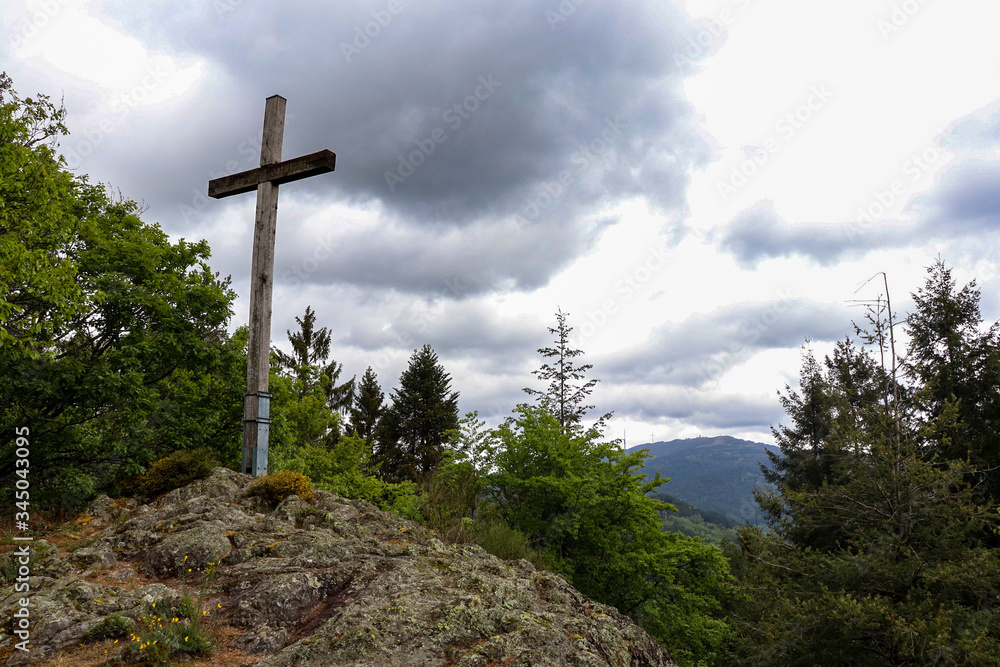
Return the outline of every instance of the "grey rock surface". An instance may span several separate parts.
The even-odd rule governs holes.
[[[128,506],[99,498],[88,510],[91,516],[107,516],[108,524],[94,544],[64,559],[50,546],[40,545],[38,578],[33,577],[32,602],[38,621],[33,627],[31,660],[40,659],[83,640],[85,632],[113,612],[138,619],[146,603],[179,604],[181,593],[206,592],[220,621],[244,629],[235,647],[262,657],[261,667],[343,665],[484,667],[490,665],[621,667],[673,667],[667,651],[618,610],[589,600],[556,575],[535,569],[528,561],[503,561],[472,545],[445,545],[427,528],[382,511],[363,501],[349,500],[319,490],[308,503],[294,495],[273,509],[243,495],[253,478],[221,467],[209,477],[172,492],[149,504]],[[96,564],[113,566],[126,562],[131,569],[123,576],[107,576],[114,585],[84,582]],[[9,641],[15,594],[0,600],[0,642]],[[134,583],[136,570],[161,582],[139,587]],[[23,664],[25,654],[18,653],[7,664]]]

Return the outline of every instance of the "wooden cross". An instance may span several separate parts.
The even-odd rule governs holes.
[[[286,99],[276,94],[266,99],[260,163],[259,168],[212,180],[208,183],[208,196],[217,199],[256,190],[257,195],[251,277],[247,381],[244,413],[242,471],[256,476],[267,475],[269,422],[269,380],[270,334],[276,218],[279,185],[335,170],[336,155],[326,150],[282,162],[281,155]]]

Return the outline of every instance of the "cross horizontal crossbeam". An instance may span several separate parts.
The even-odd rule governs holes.
[[[275,185],[283,184],[317,175],[334,171],[336,163],[336,154],[329,150],[324,150],[314,153],[274,164],[264,166],[209,181],[208,196],[217,199],[253,191],[262,183],[269,182]]]

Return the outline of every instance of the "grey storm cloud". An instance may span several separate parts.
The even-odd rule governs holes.
[[[375,229],[337,230],[335,226],[318,238],[312,234],[299,234],[285,244],[292,247],[276,261],[276,280],[288,285],[345,283],[453,299],[461,299],[497,289],[527,290],[543,286],[555,267],[563,267],[590,246],[611,222],[606,220],[586,223],[555,219],[548,224],[514,221],[465,227],[422,227],[405,224],[380,225]]]
[[[522,239],[497,240],[488,257],[475,260],[489,268],[479,274],[485,288],[536,288],[568,261],[589,249],[596,238],[583,218],[602,203],[642,195],[658,210],[685,211],[684,191],[693,168],[709,158],[705,140],[693,128],[692,111],[678,89],[684,75],[675,56],[692,28],[672,3],[633,2],[581,4],[555,24],[547,12],[561,11],[554,0],[473,1],[461,3],[392,3],[399,11],[389,14],[387,1],[331,4],[293,0],[276,7],[256,1],[211,3],[106,3],[102,18],[142,38],[152,48],[207,61],[210,73],[199,92],[157,113],[157,137],[122,131],[132,157],[115,158],[118,170],[168,231],[193,236],[225,202],[208,202],[202,194],[210,177],[255,166],[265,96],[278,93],[288,98],[283,157],[287,158],[328,148],[337,153],[337,172],[283,187],[282,197],[307,196],[330,202],[363,205],[375,202],[409,237],[443,237],[453,228],[461,233],[430,257],[437,265],[461,265],[484,225],[497,237],[506,233],[505,222],[519,215]],[[436,290],[440,279],[406,281],[395,271],[367,270],[350,262],[313,278]],[[362,253],[363,260],[381,262],[378,255],[397,242],[389,239]],[[389,248],[388,266],[401,254]],[[365,248],[347,239],[350,250]]]
[[[940,173],[932,190],[914,197],[907,203],[906,210],[915,220],[909,223],[863,217],[860,211],[857,220],[834,224],[790,223],[778,216],[771,201],[763,200],[738,214],[717,233],[720,248],[732,254],[744,267],[751,268],[767,259],[796,256],[808,257],[824,266],[833,265],[846,257],[859,256],[878,249],[910,247],[934,240],[948,241],[979,237],[1000,231],[1000,164],[996,161],[1000,152],[1000,100],[974,113],[955,121],[937,140],[943,149],[952,152],[955,157]],[[988,252],[987,244],[980,244],[980,256]]]
[[[851,313],[848,308],[789,296],[781,296],[775,300],[764,303],[745,303],[721,308],[704,315],[693,316],[679,323],[661,326],[640,346],[609,355],[600,366],[609,378],[617,381],[656,382],[694,387],[706,384],[761,350],[799,347],[806,338],[815,341],[837,340],[851,333]]]
[[[978,159],[969,159],[949,168],[943,175],[937,187],[932,193],[917,200],[917,205],[923,209],[925,218],[920,230],[925,234],[944,238],[997,232],[1000,227],[1000,163],[988,162]]]
[[[825,266],[833,265],[851,254],[860,255],[878,248],[902,246],[917,242],[912,227],[887,221],[875,223],[864,220],[846,223],[826,224],[789,224],[779,216],[770,200],[764,200],[741,212],[725,227],[720,236],[720,248],[732,254],[744,267],[751,268],[766,259],[799,255],[808,257]]]
[[[340,341],[344,344],[371,350],[390,346],[413,350],[428,342],[438,351],[454,356],[466,355],[484,362],[501,363],[511,359],[522,360],[531,355],[545,342],[545,329],[543,324],[530,317],[501,317],[486,304],[475,302],[442,302],[435,308],[403,299],[385,300],[376,312],[361,319],[353,319]]]
[[[776,395],[766,397],[731,394],[708,394],[684,387],[629,385],[621,387],[612,394],[617,416],[640,420],[677,420],[712,431],[719,429],[741,429],[767,432],[770,426],[781,421],[784,414]]]

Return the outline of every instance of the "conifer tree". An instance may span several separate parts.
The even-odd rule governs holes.
[[[457,393],[450,390],[450,376],[439,362],[437,355],[428,344],[415,351],[410,359],[408,368],[401,375],[399,388],[392,391],[392,403],[379,422],[374,460],[383,479],[394,482],[403,480],[424,481],[440,462],[449,437],[448,432],[459,428]]]
[[[973,448],[949,449],[955,437],[973,445],[976,431],[967,427],[978,419],[988,424],[988,400],[963,401],[973,385],[990,391],[989,364],[996,348],[990,332],[981,335],[978,325],[978,293],[971,287],[956,294],[949,274],[939,262],[916,299],[917,309],[905,320],[912,337],[904,368],[909,387],[895,382],[895,357],[885,360],[885,343],[892,340],[891,320],[860,339],[875,347],[875,354],[843,342],[821,372],[807,360],[803,374],[803,396],[810,385],[823,385],[826,463],[822,483],[795,484],[794,465],[781,467],[771,479],[779,484],[758,498],[769,515],[770,531],[748,526],[740,528],[740,549],[728,552],[745,596],[735,604],[732,619],[740,634],[727,664],[766,665],[816,664],[819,655],[823,665],[993,665],[1000,650],[996,629],[1000,628],[1000,566],[994,552],[998,522],[995,501],[988,500],[982,474],[965,464],[969,452],[989,461],[989,452]],[[780,431],[800,434],[803,401],[785,402],[794,427]]]
[[[915,309],[906,319],[906,329],[911,339],[904,369],[909,379],[921,388],[914,397],[919,417],[929,436],[928,446],[945,459],[969,460],[987,482],[989,495],[995,504],[1000,499],[1000,425],[1000,332],[996,323],[983,333],[980,329],[982,322],[979,306],[980,293],[973,281],[958,291],[950,270],[939,259],[928,271],[928,277],[923,288],[913,295]]]
[[[279,366],[287,375],[300,379],[299,392],[302,398],[319,384],[327,399],[328,408],[342,413],[352,405],[355,379],[353,377],[345,383],[337,385],[343,366],[334,360],[326,362],[330,352],[330,333],[326,326],[317,330],[315,326],[316,314],[308,305],[303,318],[295,317],[301,329],[294,333],[287,329],[288,339],[292,346],[292,354],[287,354],[276,348],[272,350]]]
[[[376,375],[370,365],[366,370],[360,382],[354,403],[350,409],[350,428],[351,432],[361,437],[370,445],[374,442],[379,421],[385,411],[384,400],[384,395],[378,383]]]
[[[587,412],[596,406],[585,404],[597,383],[597,379],[585,380],[587,371],[593,368],[591,364],[575,365],[574,359],[582,355],[582,350],[571,348],[568,337],[573,330],[567,323],[568,314],[558,309],[556,314],[557,324],[555,328],[549,327],[548,331],[555,336],[554,346],[537,349],[544,359],[552,359],[532,373],[540,380],[549,382],[548,388],[544,391],[524,387],[524,392],[532,396],[554,416],[564,433],[577,433],[583,430],[582,421]],[[599,432],[613,413],[606,413],[591,428]]]
[[[811,349],[806,349],[803,355],[803,364],[800,374],[800,390],[797,391],[786,385],[786,395],[778,398],[792,424],[770,429],[782,453],[767,452],[772,468],[763,467],[762,471],[768,482],[775,485],[784,484],[794,488],[820,486],[824,477],[823,453],[831,430],[834,417],[832,406],[831,390],[822,370]]]

